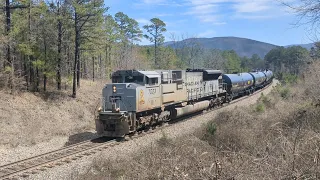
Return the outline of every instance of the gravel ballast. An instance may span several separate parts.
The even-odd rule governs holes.
[[[156,131],[145,136],[124,142],[116,146],[99,153],[82,158],[63,165],[54,167],[45,171],[30,176],[26,178],[20,178],[24,179],[73,179],[77,177],[77,174],[81,174],[89,168],[93,160],[97,158],[102,159],[110,159],[129,156],[128,157],[142,148],[149,146],[162,137],[164,132],[169,138],[174,138],[186,135],[192,133],[210,120],[215,117],[215,115],[222,111],[232,109],[238,106],[248,106],[255,103],[261,95],[261,92],[258,93],[250,96],[238,102],[206,114],[192,118],[186,121],[180,122]],[[1,165],[21,159],[51,151],[63,147],[68,139],[68,138],[61,137],[51,140],[50,142],[38,144],[32,147],[19,147],[14,150],[4,149],[0,149],[0,157],[1,155],[0,163]],[[278,82],[274,81],[272,85],[267,88],[262,92],[267,95]]]

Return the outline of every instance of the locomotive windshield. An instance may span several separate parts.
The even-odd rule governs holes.
[[[138,83],[142,83],[144,78],[143,76],[125,76],[125,83],[131,83],[129,82]]]
[[[113,76],[112,79],[112,83],[143,83],[144,77],[142,76],[133,76],[127,75],[129,76],[124,76],[124,78],[121,76]]]
[[[122,83],[122,77],[120,76],[113,76],[112,79],[112,83]]]

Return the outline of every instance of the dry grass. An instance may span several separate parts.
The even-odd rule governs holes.
[[[315,62],[310,69],[311,73],[306,72],[305,81],[297,84],[292,87],[277,87],[269,96],[261,96],[257,104],[247,108],[238,107],[233,110],[220,113],[217,117],[190,136],[173,139],[164,135],[159,141],[146,149],[141,150],[129,158],[120,156],[105,160],[101,158],[94,161],[91,168],[81,174],[75,174],[73,178],[80,179],[231,179],[320,179],[320,105],[317,100],[320,96],[319,82],[320,70],[320,64]]]
[[[14,147],[18,145],[29,145],[48,140],[55,136],[68,136],[73,134],[85,132],[90,130],[94,130],[94,111],[100,101],[101,91],[103,86],[103,82],[94,82],[82,80],[81,88],[77,91],[78,95],[76,99],[69,97],[70,91],[62,91],[60,92],[48,89],[49,93],[37,93],[21,92],[14,96],[10,95],[4,90],[0,92],[0,125],[1,129],[0,134],[2,138],[0,145],[8,145]]]
[[[211,179],[219,173],[219,165],[217,161],[217,155],[212,151],[212,147],[207,143],[193,136],[176,140],[172,140],[164,136],[157,142],[147,148],[140,151],[129,158],[120,157],[116,157],[112,159],[106,159],[98,158],[94,160],[90,169],[81,174],[74,174],[73,179],[89,179],[93,180],[108,179]]]

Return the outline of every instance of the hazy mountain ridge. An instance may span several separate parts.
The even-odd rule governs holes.
[[[250,57],[254,54],[258,54],[261,58],[265,58],[264,57],[270,50],[280,46],[255,40],[245,38],[233,37],[216,37],[212,38],[194,38],[186,39],[182,41],[176,41],[178,42],[170,41],[166,42],[162,45],[167,46],[169,46],[173,48],[180,48],[184,46],[191,46],[195,44],[199,44],[202,48],[210,49],[212,48],[222,50],[235,50],[238,55],[241,56],[245,56]],[[311,44],[303,44],[299,45],[301,46],[308,49],[309,51],[313,44],[314,43],[309,43]],[[285,46],[283,47],[298,46],[296,45],[287,45],[289,46]]]

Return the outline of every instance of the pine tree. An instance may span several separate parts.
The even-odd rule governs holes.
[[[165,37],[164,37],[163,33],[166,32],[166,25],[163,21],[158,18],[153,18],[150,20],[151,24],[152,25],[147,25],[143,26],[144,30],[145,28],[149,34],[145,34],[144,37],[154,43],[154,59],[155,67],[159,69],[157,53],[158,47],[158,46],[165,41]]]

